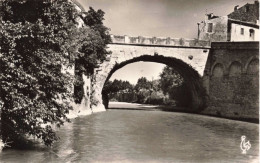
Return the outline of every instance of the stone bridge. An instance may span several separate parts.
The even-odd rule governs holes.
[[[149,37],[137,36],[139,37],[119,36],[115,36],[111,36],[113,42],[108,46],[111,53],[107,58],[95,71],[93,76],[89,77],[83,75],[84,85],[84,95],[81,104],[73,106],[75,111],[86,112],[82,114],[89,114],[95,112],[106,111],[102,101],[102,90],[105,83],[115,71],[130,63],[142,61],[162,63],[170,66],[176,69],[189,84],[192,99],[190,103],[190,111],[224,117],[251,119],[249,118],[259,119],[259,42],[218,42],[209,44],[209,42],[195,39]],[[74,3],[78,6],[78,10],[84,10],[80,3]],[[84,24],[82,20],[79,20],[79,27]]]
[[[130,63],[142,61],[149,62],[163,63],[172,67],[180,73],[189,84],[191,92],[192,100],[190,104],[190,108],[194,111],[201,110],[205,105],[205,98],[203,94],[204,90],[201,79],[205,68],[209,52],[209,46],[208,42],[204,41],[199,41],[195,39],[190,39],[156,38],[140,37],[117,36],[112,36],[113,43],[108,46],[110,51],[113,53],[107,57],[106,61],[101,64],[99,68],[95,70],[95,74],[94,81],[92,87],[93,91],[93,95],[96,99],[97,106],[91,110],[96,111],[106,110],[105,109],[102,103],[102,89],[105,83],[111,76],[115,71]]]
[[[117,70],[128,64],[141,61],[161,63],[172,67],[179,72],[188,83],[190,92],[192,98],[188,111],[217,116],[224,117],[244,119],[258,119],[259,111],[258,112],[259,104],[259,74],[259,42],[221,42],[211,43],[210,47],[207,41],[199,41],[195,39],[186,39],[158,38],[119,36],[112,36],[113,43],[108,45],[111,54],[107,56],[106,60],[96,68],[93,77],[88,77],[83,75],[84,85],[84,97],[79,110],[85,110],[85,114],[89,114],[94,112],[105,111],[102,98],[102,90],[105,83],[112,75]],[[92,101],[90,107],[90,98]]]

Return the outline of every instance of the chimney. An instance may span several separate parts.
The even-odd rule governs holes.
[[[238,9],[239,5],[237,5],[234,7],[234,11],[236,11]]]
[[[209,13],[211,14],[207,14],[207,17],[209,21],[214,15],[212,14],[214,13]]]

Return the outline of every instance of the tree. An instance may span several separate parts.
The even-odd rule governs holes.
[[[77,61],[77,64],[81,65],[80,70],[85,73],[91,74],[93,73],[93,69],[98,65],[98,63],[102,62],[106,59],[106,55],[111,53],[107,51],[107,47],[105,46],[111,42],[111,38],[109,33],[109,29],[103,25],[104,15],[105,14],[102,10],[98,10],[96,11],[91,7],[90,7],[88,12],[84,12],[80,15],[86,25],[89,27],[91,32],[88,33],[87,37],[84,38],[81,48],[79,49],[80,55]]]
[[[133,87],[128,81],[124,81],[115,79],[113,82],[109,81],[106,82],[103,89],[103,92],[106,92],[107,94],[112,93],[116,93],[121,91],[125,91],[129,92],[133,91]]]
[[[123,94],[121,93],[128,93],[133,92],[133,87],[128,81],[124,81],[115,79],[113,82],[109,81],[106,82],[102,91],[102,93],[103,103],[106,108],[108,108],[109,99],[109,95],[111,100],[111,97],[117,99],[119,102],[120,100],[119,96]],[[129,101],[130,100],[129,98],[125,99],[125,100]]]
[[[81,40],[81,45],[82,45],[79,49],[79,54],[77,60],[76,58],[75,67],[75,73],[76,79],[74,85],[74,90],[75,94],[74,98],[76,103],[80,103],[83,97],[83,85],[84,83],[82,78],[82,74],[88,75],[89,76],[93,74],[94,70],[94,68],[97,68],[98,64],[102,62],[106,59],[106,55],[110,53],[107,49],[107,44],[111,43],[111,38],[109,33],[109,29],[103,25],[104,15],[105,13],[101,10],[96,11],[91,7],[90,7],[88,12],[83,12],[80,16],[84,22],[84,24],[88,27],[87,32],[85,28],[82,28],[82,35],[80,35],[85,37]]]
[[[160,81],[158,80],[153,80],[152,82],[151,80],[152,88],[154,91],[160,91],[161,90],[160,85]]]
[[[176,87],[181,86],[184,81],[180,74],[175,70],[172,68],[168,66],[165,66],[161,74],[160,75],[160,86],[162,90],[164,93],[165,94],[169,93],[169,91]]]
[[[185,81],[181,75],[175,70],[172,68],[168,66],[166,66],[160,75],[160,86],[164,94],[166,95],[168,94],[170,98],[171,99],[175,100],[178,106],[188,106],[191,99],[191,95],[187,85]]]
[[[135,87],[135,90],[140,91],[138,90],[145,89],[151,89],[152,87],[152,85],[150,81],[148,81],[146,77],[142,77],[140,78],[139,78]]]
[[[145,103],[145,102],[149,95],[151,95],[152,91],[153,91],[152,88],[152,82],[148,81],[146,77],[142,77],[140,78],[139,78],[136,85],[135,86],[136,93],[137,99],[137,101],[135,102],[141,103]]]
[[[105,59],[105,46],[106,42],[98,30],[87,26],[80,28],[77,27],[77,20],[82,14],[75,9],[74,4],[67,0],[25,0],[21,1],[13,0],[1,0],[0,5],[0,68],[1,96],[0,100],[2,104],[1,125],[2,125],[1,132],[3,141],[13,141],[12,145],[19,145],[24,138],[24,135],[30,136],[35,136],[43,140],[46,145],[50,145],[58,139],[50,124],[62,125],[65,121],[69,121],[66,115],[71,108],[68,101],[71,97],[70,89],[72,82],[70,74],[64,71],[62,67],[67,67],[72,65],[76,59],[84,57],[85,61],[80,62],[87,67],[92,67],[100,60]]]

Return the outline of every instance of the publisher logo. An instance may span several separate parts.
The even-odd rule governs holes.
[[[241,140],[240,147],[242,151],[242,154],[246,154],[247,152],[251,147],[250,141],[248,141],[250,140],[246,141],[246,136],[242,135],[244,136],[241,136]]]

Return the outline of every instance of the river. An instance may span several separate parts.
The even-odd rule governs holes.
[[[259,139],[258,124],[237,121],[184,113],[140,110],[107,110],[109,111],[94,114],[87,116],[78,117],[59,129],[58,133],[60,140],[54,144],[52,148],[44,148],[40,147],[28,150],[19,150],[11,149],[5,150],[0,153],[0,162],[17,162],[21,163],[30,162],[34,162],[38,163],[43,162],[121,162],[195,162],[211,162],[215,163],[223,162],[230,163],[232,162],[237,163],[241,162],[245,163],[258,162],[259,144]],[[241,154],[240,144],[242,134],[251,142],[251,147],[246,154]]]

